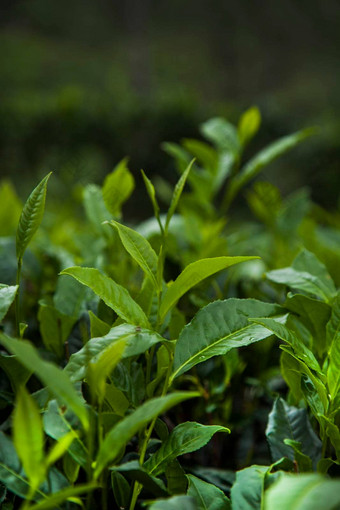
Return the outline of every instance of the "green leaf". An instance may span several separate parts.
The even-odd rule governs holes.
[[[88,286],[97,295],[111,308],[125,321],[132,324],[148,327],[149,323],[145,314],[141,308],[133,299],[125,288],[115,282],[110,278],[103,274],[98,269],[92,268],[73,267],[62,270],[61,274],[71,276],[84,285]]]
[[[101,405],[104,401],[106,390],[106,379],[114,369],[120,360],[126,347],[127,340],[126,338],[122,338],[111,344],[105,349],[99,353],[97,357],[89,362],[87,368],[87,377],[91,390]]]
[[[254,465],[244,469],[236,473],[236,480],[231,490],[231,496],[232,510],[260,510],[264,509],[262,500],[265,486],[265,481],[267,473],[271,470],[271,466],[264,466]]]
[[[77,434],[73,431],[70,431],[60,438],[55,443],[49,452],[47,456],[46,461],[47,465],[50,466],[57,462],[60,458],[64,456],[67,451],[69,450],[73,440],[77,438]]]
[[[17,285],[13,286],[9,286],[4,284],[0,284],[0,322],[1,322],[3,318],[4,318],[15,298],[18,289]]]
[[[61,313],[54,307],[41,303],[38,313],[38,318],[40,325],[40,330],[44,344],[47,349],[55,354],[58,358],[62,358],[65,350],[65,344],[78,317],[70,317]]]
[[[44,432],[56,441],[58,441],[71,432],[74,437],[74,441],[70,444],[69,453],[75,461],[78,464],[85,469],[87,468],[88,452],[86,447],[80,436],[81,432],[80,428],[80,424],[72,412],[68,410],[60,409],[56,400],[53,400],[48,403],[48,407],[43,416]]]
[[[260,319],[250,319],[251,321],[261,325],[269,330],[282,340],[288,343],[292,348],[296,356],[303,361],[304,361],[309,368],[321,374],[322,372],[318,362],[312,352],[295,333],[295,332],[288,328],[283,324],[278,323],[274,320],[270,318],[262,318]]]
[[[330,347],[329,354],[329,364],[327,372],[327,380],[331,401],[337,400],[340,388],[340,293],[339,291],[335,299],[334,299],[331,317],[326,327],[327,339],[327,343]]]
[[[295,456],[290,446],[283,442],[287,439],[300,442],[302,453],[311,456],[315,469],[321,456],[322,443],[314,432],[310,423],[306,409],[299,409],[293,406],[288,405],[282,398],[277,398],[274,403],[272,410],[269,415],[266,435],[270,448],[272,459],[275,462],[284,457],[294,460]]]
[[[202,164],[204,168],[208,170],[213,175],[217,174],[218,160],[218,154],[216,150],[208,144],[196,139],[184,139],[182,143],[185,148]]]
[[[293,449],[294,453],[295,460],[297,464],[300,473],[305,472],[313,472],[313,465],[312,460],[310,456],[303,453],[301,449],[302,445],[299,441],[295,441],[291,439],[286,439],[285,438],[284,443]]]
[[[31,343],[10,338],[5,335],[0,333],[0,343],[5,346],[7,350],[16,355],[18,359],[26,368],[34,373],[49,390],[54,396],[71,408],[81,421],[85,429],[88,429],[89,424],[87,411],[81,399],[76,392],[67,374],[52,363],[45,361],[38,355],[37,351]]]
[[[340,506],[340,481],[331,479],[314,474],[294,475],[285,474],[265,493],[265,506],[266,510],[320,510],[334,510]]]
[[[233,298],[223,301],[214,301],[199,311],[194,318],[182,331],[176,344],[174,358],[172,380],[196,365],[214,356],[227,353],[234,348],[241,347],[264,339],[271,336],[271,332],[257,324],[249,323],[248,318],[255,317],[279,315],[282,310],[279,306],[265,303],[252,299],[238,299]]]
[[[46,176],[45,176],[35,189],[32,192],[28,198],[23,208],[19,221],[16,237],[16,253],[18,261],[22,260],[25,251],[28,245],[41,223],[44,212],[47,184],[52,172],[51,172]]]
[[[218,149],[222,150],[226,150],[230,152],[234,155],[238,154],[240,147],[240,142],[236,128],[230,123],[224,119],[220,117],[216,117],[207,121],[200,126],[200,130],[205,137],[216,145]]]
[[[15,391],[21,386],[26,384],[32,373],[31,371],[22,366],[22,365],[15,356],[4,355],[0,355],[0,366],[4,371],[9,379],[11,383],[13,390]]]
[[[78,485],[74,487],[68,487],[50,496],[43,501],[29,507],[30,510],[43,510],[54,509],[62,503],[81,494],[89,492],[97,488],[98,484],[94,482],[87,483],[89,484]]]
[[[147,192],[152,204],[154,212],[154,214],[157,220],[160,227],[161,232],[163,232],[163,226],[161,222],[160,215],[160,209],[157,201],[156,194],[154,186],[151,181],[150,181],[142,169],[141,171],[142,175]]]
[[[288,295],[288,296],[284,304],[285,307],[291,311],[299,315],[302,322],[309,330],[311,332],[313,339],[313,346],[321,359],[327,349],[327,344],[324,332],[327,323],[330,317],[331,309],[329,305],[319,300],[300,294]]]
[[[171,219],[175,212],[180,198],[190,171],[195,160],[193,159],[189,164],[181,176],[176,185],[173,194],[169,209],[167,215],[164,229],[167,233],[169,225]]]
[[[187,475],[189,483],[189,487],[186,495],[192,496],[196,500],[197,510],[228,510],[231,508],[230,501],[221,489],[210,483],[208,483],[195,476],[191,475]]]
[[[123,324],[112,328],[108,334],[102,337],[92,339],[81,349],[70,357],[70,359],[64,370],[73,382],[81,380],[85,377],[87,363],[111,345],[118,341],[122,340],[126,340],[126,347],[121,357],[126,358],[139,355],[147,350],[152,346],[164,340],[162,336],[155,332],[146,329],[138,328],[128,324]]]
[[[166,479],[168,492],[172,495],[174,495],[186,493],[188,484],[187,478],[184,470],[176,458],[166,465],[165,472]]]
[[[41,416],[38,408],[34,400],[23,386],[18,392],[13,418],[13,438],[15,447],[26,474],[31,484],[34,488],[38,488],[44,479],[46,474],[46,467],[44,461],[44,450],[43,452],[44,437]]]
[[[135,185],[133,176],[127,167],[128,158],[123,158],[118,164],[111,173],[106,176],[102,190],[104,202],[109,212],[114,216],[120,215],[121,211],[121,207],[125,201],[129,198],[134,189]]]
[[[204,279],[222,270],[239,263],[254,259],[260,257],[246,257],[238,256],[236,257],[221,257],[207,258],[196,261],[188,265],[177,278],[168,288],[162,300],[160,310],[160,317],[162,322],[168,312],[187,291]]]
[[[137,460],[124,463],[118,466],[112,467],[112,472],[117,471],[127,476],[133,481],[137,481],[141,484],[156,497],[166,496],[168,494],[165,486],[162,480],[150,475],[139,463]]]
[[[170,498],[161,500],[161,499],[153,503],[149,506],[149,510],[197,510],[196,502],[191,496],[183,495],[175,496]]]
[[[100,337],[105,335],[111,330],[110,325],[105,322],[97,317],[90,309],[88,312],[89,313],[90,323],[90,332],[91,338],[96,337]]]
[[[104,467],[115,460],[120,451],[135,434],[146,426],[150,421],[174,406],[185,400],[199,396],[194,392],[176,392],[165,396],[152,399],[143,404],[113,427],[107,435],[101,445],[96,459],[95,476],[97,479]]]
[[[114,497],[116,503],[119,509],[123,509],[128,508],[129,503],[131,498],[131,488],[129,483],[121,473],[117,471],[111,471],[111,484]]]
[[[244,146],[255,136],[260,126],[261,122],[261,115],[259,109],[256,107],[251,107],[243,113],[239,120],[238,129],[238,133],[241,144]]]
[[[91,223],[95,230],[97,234],[112,237],[112,233],[109,228],[105,225],[103,225],[103,222],[108,221],[111,216],[110,212],[107,209],[103,197],[102,191],[100,187],[93,184],[89,184],[84,188],[83,195],[83,203],[87,218]]]
[[[321,263],[314,254],[306,250],[302,250],[292,263],[292,267],[271,271],[266,274],[267,278],[273,282],[286,285],[294,289],[298,289],[318,297],[322,300],[328,302],[334,297],[336,290],[333,282],[324,264]]]
[[[231,182],[231,184],[228,190],[227,201],[229,205],[233,199],[241,188],[257,175],[262,169],[279,157],[293,148],[315,132],[311,129],[306,129],[287,136],[283,137],[272,143],[259,152],[249,161],[234,178]]]
[[[175,427],[167,439],[162,445],[145,463],[143,467],[151,474],[157,476],[163,472],[167,464],[179,456],[198,450],[207,444],[215,433],[220,432],[225,432],[230,433],[230,430],[222,426],[207,426],[194,422],[185,422]]]
[[[157,274],[158,258],[155,252],[147,240],[139,233],[132,229],[112,220],[108,224],[117,229],[122,243],[126,250],[142,269],[147,276],[149,276],[155,287],[160,289],[160,285],[157,279]]]
[[[18,457],[12,441],[0,430],[0,481],[4,483],[7,488],[15,494],[23,498],[25,498],[30,489],[30,485],[23,472],[21,463]],[[67,480],[54,468],[52,468],[49,473],[48,481],[45,481],[41,487],[36,492],[34,498],[37,499],[46,498],[46,492],[55,492],[66,485],[67,485]]]

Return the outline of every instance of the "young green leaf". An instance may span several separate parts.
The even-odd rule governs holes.
[[[80,419],[86,431],[89,425],[88,414],[85,406],[73,386],[67,374],[54,364],[43,360],[31,343],[10,338],[5,335],[0,333],[0,343],[5,346],[7,350],[16,355],[20,363],[35,374],[48,389],[57,398],[62,402],[69,406]]]
[[[18,392],[16,404],[13,417],[13,439],[16,450],[30,483],[35,489],[39,487],[46,475],[46,466],[44,460],[44,453],[43,449],[44,441],[42,422],[39,410],[34,400],[23,386]]]
[[[311,456],[315,468],[321,456],[321,450],[322,446],[321,442],[315,433],[310,423],[306,409],[299,409],[293,406],[288,405],[282,398],[277,398],[274,403],[272,410],[269,415],[266,435],[270,448],[272,459],[275,462],[284,457],[294,460],[294,455],[292,449],[284,443],[284,439],[288,439],[300,442],[302,452]]]
[[[126,474],[131,480],[136,481],[142,485],[155,496],[160,497],[168,495],[166,488],[162,480],[150,475],[139,463],[136,459],[119,465],[111,468],[113,472],[115,471]]]
[[[166,499],[160,499],[153,503],[149,506],[149,510],[197,510],[197,506],[194,498],[190,496],[186,495],[179,495]]]
[[[199,396],[197,392],[175,392],[162,397],[158,397],[147,401],[113,427],[107,435],[101,445],[96,459],[95,476],[97,478],[105,467],[107,465],[115,460],[120,451],[135,434],[146,426],[150,421],[174,406],[187,399]]]
[[[331,479],[315,474],[306,474],[297,476],[295,475],[283,474],[278,481],[269,488],[265,495],[265,506],[266,510],[320,510],[320,508],[330,510],[339,508],[340,504],[340,481]]]
[[[262,326],[249,322],[248,318],[258,316],[272,316],[280,314],[282,310],[279,306],[265,303],[252,299],[238,299],[233,298],[223,301],[214,301],[199,311],[194,318],[182,331],[176,344],[174,358],[172,380],[196,365],[214,356],[226,353],[234,348],[244,346],[265,339],[273,334]]]
[[[106,389],[106,380],[120,360],[126,347],[127,340],[124,338],[118,340],[107,347],[107,348],[100,352],[99,356],[95,359],[89,362],[87,368],[87,377],[91,390],[100,404],[104,401]]]
[[[58,439],[49,452],[47,456],[46,461],[47,466],[51,466],[65,454],[69,449],[73,441],[77,436],[77,435],[74,431],[70,431],[63,436],[59,439]]]
[[[104,301],[106,305],[113,309],[117,314],[120,317],[125,321],[132,324],[145,327],[149,326],[148,320],[145,314],[139,305],[135,302],[126,289],[107,276],[103,274],[97,269],[93,268],[73,267],[62,270],[61,275],[67,275],[71,276],[84,285],[92,289],[94,293],[100,297]]]
[[[314,254],[305,249],[298,254],[290,267],[271,271],[266,274],[267,278],[273,282],[286,285],[294,289],[298,289],[318,297],[322,300],[327,302],[331,301],[336,293],[336,289],[334,283],[329,274],[324,264],[320,262]]]
[[[157,280],[157,272],[158,258],[155,252],[147,240],[139,233],[132,229],[112,220],[108,224],[117,229],[122,243],[126,250],[142,269],[146,275],[150,277],[155,287],[160,289],[160,284]]]
[[[173,194],[169,209],[167,215],[164,229],[167,234],[170,221],[175,212],[184,187],[190,171],[195,160],[193,159],[189,164],[181,176],[176,185]]]
[[[95,482],[91,482],[87,484],[78,485],[74,487],[68,487],[50,496],[43,501],[37,503],[29,507],[30,510],[53,510],[61,504],[69,499],[71,500],[77,496],[91,491],[97,488],[98,484]]]
[[[128,158],[123,158],[118,164],[111,173],[106,176],[102,189],[103,197],[106,207],[110,213],[114,216],[120,215],[121,207],[130,196],[135,186],[134,178],[127,166]]]
[[[158,333],[145,329],[140,329],[128,324],[123,324],[112,328],[108,334],[99,338],[94,338],[87,342],[87,345],[71,356],[69,362],[65,368],[65,371],[73,382],[81,380],[85,377],[86,367],[87,363],[106,349],[112,344],[121,341],[126,341],[126,347],[121,356],[125,358],[136,356],[144,352],[154,345],[164,340]]]
[[[47,186],[47,183],[52,173],[51,171],[47,176],[45,176],[35,189],[32,191],[25,204],[21,214],[17,230],[16,239],[16,252],[18,261],[22,260],[25,251],[28,245],[39,226],[42,220],[44,211]]]
[[[240,142],[236,128],[230,123],[224,119],[220,117],[216,117],[207,121],[200,126],[200,129],[203,135],[204,136],[221,150],[225,150],[232,153],[235,157],[237,155],[240,149]]]
[[[13,286],[9,286],[4,284],[0,284],[0,322],[2,321],[11,305],[14,301],[18,289],[18,285]]]
[[[313,129],[306,129],[281,138],[271,144],[259,152],[246,164],[232,181],[228,189],[226,197],[226,204],[229,206],[240,189],[252,179],[265,167],[276,159],[290,150],[310,136],[315,133]]]
[[[243,113],[239,120],[238,129],[238,133],[241,144],[244,146],[255,136],[260,126],[261,120],[261,115],[259,109],[256,107],[251,107]]]
[[[202,480],[194,475],[187,475],[187,477],[189,484],[187,495],[192,497],[196,500],[197,510],[231,510],[231,505],[230,501],[221,489],[212,484]]]
[[[332,310],[331,317],[326,327],[327,337],[327,344],[330,345],[329,356],[329,364],[327,372],[327,381],[331,400],[339,399],[340,381],[340,292],[339,292],[334,300]]]
[[[207,426],[194,422],[185,422],[174,428],[167,439],[162,445],[146,462],[143,467],[152,475],[157,476],[163,472],[167,464],[179,456],[198,450],[207,444],[215,433],[220,432],[230,433],[230,430],[222,426]]]
[[[144,172],[145,171],[141,170],[142,175],[146,189],[152,204],[154,212],[154,214],[157,220],[160,227],[161,232],[163,232],[163,226],[160,217],[160,209],[157,201],[155,189],[153,184],[148,178]]]
[[[202,259],[189,264],[178,277],[168,288],[162,300],[160,310],[160,319],[163,321],[168,312],[187,291],[204,279],[222,270],[242,262],[255,259],[260,257],[235,256],[237,257],[218,257]]]

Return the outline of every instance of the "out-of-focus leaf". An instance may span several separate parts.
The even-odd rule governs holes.
[[[94,482],[87,483],[89,484],[78,485],[74,487],[68,487],[59,492],[52,495],[43,501],[29,507],[32,510],[45,510],[54,509],[64,502],[81,494],[83,494],[93,490],[97,488],[98,484]]]
[[[224,119],[220,117],[216,117],[207,121],[200,126],[200,129],[202,133],[206,138],[217,146],[217,148],[231,152],[233,155],[237,155],[240,149],[240,141],[238,136],[237,129],[230,123]]]
[[[265,506],[266,510],[320,510],[321,507],[324,510],[334,510],[340,507],[340,481],[331,479],[315,474],[294,475],[284,474],[276,483],[271,486],[265,494]]]
[[[46,472],[46,466],[44,462],[44,453],[43,449],[44,439],[42,422],[39,410],[34,400],[24,387],[21,387],[18,392],[13,418],[13,438],[15,447],[18,455],[21,461],[26,474],[30,482],[34,488],[38,488],[45,476]]]
[[[121,207],[130,196],[135,186],[133,175],[128,169],[127,164],[128,159],[124,157],[118,164],[111,173],[106,176],[102,189],[103,197],[106,207],[113,216],[119,216],[121,211]]]
[[[149,506],[149,510],[197,510],[196,502],[191,496],[183,495],[175,496],[170,498],[161,500],[161,499],[153,503]]]
[[[133,481],[137,481],[141,484],[155,496],[158,497],[163,497],[167,495],[167,491],[163,481],[149,474],[146,469],[141,466],[138,461],[130,461],[117,466],[112,468],[112,472],[117,471],[124,474]]]
[[[2,321],[15,298],[18,289],[17,285],[13,286],[9,286],[4,284],[0,284],[0,322]]]
[[[33,345],[26,341],[20,341],[6,336],[0,333],[0,343],[6,347],[11,353],[16,355],[19,361],[29,370],[33,372],[50,391],[57,398],[62,402],[69,406],[80,419],[85,429],[89,427],[88,415],[87,411],[81,399],[75,390],[67,374],[52,363],[43,360],[39,355]]]
[[[261,122],[261,115],[259,109],[256,107],[251,107],[242,114],[239,121],[238,128],[238,133],[241,144],[244,146],[255,136],[260,126]]]
[[[60,313],[55,307],[43,304],[41,303],[38,314],[38,319],[40,323],[40,330],[45,347],[50,351],[56,354],[60,359],[64,355],[65,343],[77,319],[76,317],[71,317]]]

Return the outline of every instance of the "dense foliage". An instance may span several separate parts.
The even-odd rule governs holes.
[[[43,178],[22,206],[10,182],[3,182],[0,189],[0,345],[0,417],[0,500],[4,509],[90,508],[123,508],[240,510],[334,509],[340,506],[340,481],[336,478],[340,456],[340,341],[339,212],[331,214],[312,204],[305,189],[283,199],[275,186],[257,180],[245,197],[256,220],[234,221],[232,203],[241,190],[274,160],[313,134],[309,129],[278,139],[244,163],[243,152],[260,127],[260,112],[253,107],[242,115],[237,128],[222,118],[213,118],[200,128],[207,142],[187,138],[181,145],[166,143],[163,148],[173,157],[180,176],[174,189],[162,180],[156,189],[143,171],[143,177],[155,217],[132,227],[123,222],[122,207],[133,196],[134,178],[123,159],[106,178],[102,186],[90,185],[75,190],[73,203],[45,202],[50,174]],[[159,198],[168,205],[166,214],[161,214]],[[87,218],[83,219],[80,202]]]

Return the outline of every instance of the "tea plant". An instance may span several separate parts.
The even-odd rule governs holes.
[[[162,214],[154,185],[143,172],[143,179],[154,210],[154,220],[135,229],[122,223],[122,207],[133,191],[134,179],[123,159],[106,179],[102,188],[91,184],[84,189],[83,201],[88,221],[85,226],[76,216],[60,221],[47,216],[47,226],[40,228],[50,173],[35,188],[23,208],[20,218],[14,191],[6,184],[18,222],[16,241],[16,268],[9,254],[14,253],[11,238],[3,238],[2,246],[8,276],[16,274],[16,285],[9,279],[0,285],[1,365],[0,499],[4,508],[40,509],[51,508],[135,508],[147,505],[154,510],[172,508],[225,510],[313,508],[322,501],[323,508],[338,508],[340,481],[326,477],[326,472],[337,472],[340,452],[339,425],[339,293],[326,267],[311,251],[301,250],[289,268],[268,270],[266,282],[257,276],[247,293],[257,292],[259,299],[242,296],[243,288],[255,268],[265,269],[257,254],[262,244],[254,243],[256,255],[250,255],[251,240],[244,246],[246,255],[236,255],[239,239],[232,243],[224,229],[223,215],[241,188],[267,164],[309,135],[309,130],[283,138],[241,166],[242,152],[260,125],[259,111],[252,109],[241,118],[238,128],[218,118],[206,123],[202,131],[215,146],[192,140],[184,141],[184,147],[166,144],[166,149],[175,155],[181,174],[170,198],[167,214]],[[268,365],[265,370],[277,377],[279,368],[269,358],[278,343],[281,349],[281,372],[289,390],[287,397],[276,396],[266,431],[273,464],[248,466],[234,473],[227,469],[198,465],[196,451],[222,447],[233,423],[231,380],[240,377],[246,365],[238,353],[239,347],[263,348],[250,354],[260,365],[259,352]],[[266,213],[264,187],[257,184],[248,201],[269,228],[258,237],[275,242],[283,254],[285,221],[293,216],[275,194],[273,215]],[[220,209],[212,203],[228,177]],[[297,228],[290,257],[303,245]],[[36,256],[26,249],[37,231],[35,240]],[[309,221],[304,206],[296,225]],[[246,268],[231,279],[227,275],[234,268]],[[28,289],[26,266],[35,276]],[[175,260],[178,264],[177,269],[167,267]],[[283,286],[292,289],[286,298]],[[37,272],[37,260],[45,261]],[[6,223],[9,234],[14,224]]]

